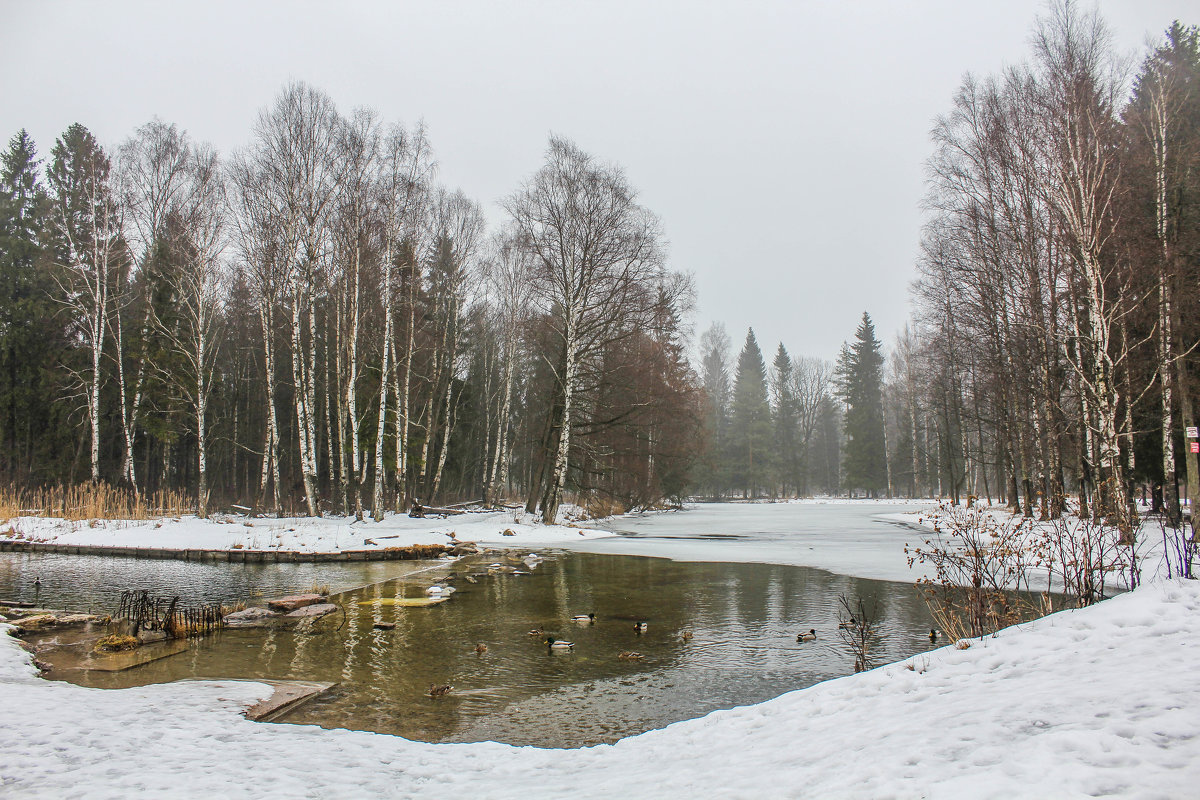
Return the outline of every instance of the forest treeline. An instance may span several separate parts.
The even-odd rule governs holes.
[[[1031,59],[994,76],[967,76],[934,130],[913,317],[883,360],[868,317],[836,365],[789,357],[782,343],[769,371],[751,334],[734,366],[727,335],[715,327],[701,339],[702,372],[714,445],[701,473],[702,492],[714,496],[781,496],[838,490],[880,495],[999,498],[1017,512],[1056,518],[1073,495],[1081,513],[1131,525],[1130,503],[1148,488],[1156,505],[1178,521],[1181,491],[1194,500],[1198,493],[1194,407],[1200,320],[1200,39],[1197,28],[1174,23],[1134,70],[1125,69],[1100,15],[1066,2],[1053,5],[1033,30]]]
[[[107,482],[138,494],[166,490],[191,493],[202,516],[213,499],[277,510],[382,514],[415,501],[518,498],[552,522],[565,492],[634,507],[682,496],[701,436],[700,389],[686,358],[686,320],[693,299],[690,280],[665,268],[662,232],[619,167],[599,161],[564,139],[551,138],[543,166],[504,200],[504,224],[489,234],[478,202],[438,184],[432,149],[423,128],[385,124],[368,108],[343,116],[325,94],[300,82],[287,87],[259,114],[247,146],[225,157],[166,122],[151,120],[110,153],[80,124],[59,136],[44,163],[24,130],[11,138],[0,178],[0,475],[12,486]]]
[[[1068,507],[1130,527],[1132,499],[1147,488],[1174,520],[1199,492],[1194,412],[1200,319],[1200,33],[1176,22],[1136,65],[1124,66],[1098,13],[1059,1],[1035,24],[1029,60],[991,76],[967,76],[934,130],[912,320],[885,348],[866,313],[835,363],[791,355],[781,343],[768,366],[752,330],[738,352],[720,324],[690,342],[692,282],[666,266],[662,230],[623,172],[560,138],[550,138],[544,164],[502,202],[503,220],[489,232],[478,202],[440,185],[425,129],[385,123],[367,108],[343,115],[326,95],[304,84],[289,85],[259,114],[245,147],[224,156],[166,122],[153,120],[108,151],[81,125],[70,126],[42,159],[24,131],[11,138],[0,172],[0,482],[16,487],[105,482],[141,494],[169,489],[190,494],[203,515],[211,499],[274,511],[370,513],[426,502],[519,500],[552,522],[563,499],[632,509],[686,497],[789,497],[825,493],[998,498],[1020,512],[1054,518]]]
[[[1098,12],[1063,3],[1054,5],[1034,29],[1031,62],[982,78],[967,77],[936,127],[916,296],[917,318],[896,349],[899,436],[927,444],[913,450],[914,472],[932,451],[945,492],[1003,496],[1013,508],[1054,518],[1064,510],[1068,492],[1075,492],[1080,511],[1131,526],[1130,506],[1139,485],[1155,487],[1155,501],[1178,521],[1181,480],[1193,501],[1197,495],[1197,456],[1185,428],[1195,425],[1196,360],[1200,329],[1200,37],[1197,28],[1175,23],[1129,75]]]

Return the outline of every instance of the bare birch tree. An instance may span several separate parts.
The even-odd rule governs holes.
[[[535,266],[531,284],[535,301],[550,323],[560,352],[546,358],[555,378],[555,399],[550,405],[552,437],[541,505],[543,521],[554,523],[567,478],[572,424],[582,361],[622,332],[653,305],[653,291],[661,266],[662,251],[657,218],[636,202],[636,194],[619,167],[602,164],[564,138],[551,137],[545,164],[521,190],[504,201],[523,246],[530,251]]]
[[[80,124],[71,126],[54,145],[48,179],[53,198],[53,218],[55,230],[62,244],[58,259],[62,270],[59,277],[60,301],[67,307],[73,325],[88,354],[87,366],[72,372],[84,398],[90,433],[90,474],[93,484],[100,481],[100,438],[102,363],[111,307],[111,295],[122,279],[122,262],[125,256],[121,235],[122,223],[119,206],[111,182],[111,161],[89,131]]]

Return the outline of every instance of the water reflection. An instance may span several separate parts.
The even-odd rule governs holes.
[[[335,592],[403,575],[429,566],[429,562],[386,561],[382,562],[245,564],[89,556],[47,553],[0,553],[0,599],[33,602],[43,606],[110,614],[117,609],[122,590],[146,590],[154,594],[177,594],[192,603],[233,602],[309,590],[315,585],[327,585]]]
[[[853,657],[837,637],[838,596],[878,603],[880,642],[874,656],[882,663],[928,649],[929,613],[910,585],[851,578],[800,567],[753,564],[693,563],[624,556],[542,553],[548,558],[525,575],[487,570],[496,554],[352,590],[334,598],[344,611],[322,619],[309,632],[269,629],[228,630],[194,644],[188,652],[122,673],[81,672],[59,658],[50,677],[106,688],[190,678],[298,679],[339,683],[333,692],[285,717],[285,721],[380,731],[433,742],[496,741],[566,748],[610,741],[723,708],[759,702],[796,688],[852,672]],[[457,589],[450,601],[424,609],[385,604],[390,598],[419,597],[434,580],[446,580]],[[551,652],[532,628],[576,643],[569,653]],[[428,697],[430,684],[452,684],[454,691],[443,697]],[[816,627],[818,641],[797,644],[796,633]],[[596,612],[595,624],[572,624],[571,615]],[[624,661],[616,657],[626,649],[644,654],[642,660]],[[635,631],[635,619],[648,622],[645,634]],[[528,569],[514,558],[505,568]],[[395,623],[391,630],[376,629],[376,623]],[[475,652],[478,641],[488,645],[485,653]]]

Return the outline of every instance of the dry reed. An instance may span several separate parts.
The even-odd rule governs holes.
[[[76,521],[96,519],[119,520],[144,520],[156,517],[171,516],[194,512],[196,504],[181,492],[173,490],[158,491],[151,494],[135,494],[127,489],[103,483],[39,488],[26,488],[9,485],[0,487],[0,519],[11,519],[22,516],[50,517]]]

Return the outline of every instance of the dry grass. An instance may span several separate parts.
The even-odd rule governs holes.
[[[21,516],[52,517],[75,521],[103,519],[116,520],[143,520],[164,516],[176,516],[194,511],[194,503],[178,491],[162,491],[149,495],[136,495],[129,490],[104,483],[94,484],[87,483],[74,486],[59,486],[36,489],[22,488],[11,485],[0,487],[0,519],[10,519]]]
[[[628,508],[618,500],[613,498],[593,495],[585,499],[582,506],[584,512],[583,519],[595,520],[623,514],[627,512]]]
[[[95,650],[102,652],[118,652],[136,649],[140,644],[139,640],[133,636],[114,634],[100,638],[95,645]]]

